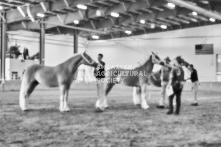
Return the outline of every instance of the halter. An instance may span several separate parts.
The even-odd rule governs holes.
[[[84,60],[89,64],[91,65],[94,63],[93,59],[91,63],[89,60],[83,55],[83,52],[81,55]]]
[[[160,62],[160,60],[159,60],[154,57],[156,56],[152,54],[152,58],[158,62],[159,64]]]

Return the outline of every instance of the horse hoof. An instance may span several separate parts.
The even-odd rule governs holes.
[[[59,109],[61,113],[62,112],[69,112],[71,110],[68,108],[64,108],[66,109]]]
[[[26,108],[21,108],[22,111],[28,111],[30,109]]]
[[[100,113],[105,111],[104,110],[100,108],[96,108],[95,111],[96,113]]]
[[[149,106],[144,106],[146,107],[143,107],[141,108],[146,110],[149,109]]]
[[[71,111],[70,110],[69,108],[66,108],[62,111],[67,112]]]

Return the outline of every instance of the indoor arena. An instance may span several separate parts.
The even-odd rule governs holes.
[[[0,0],[0,125],[0,147],[119,147],[221,147],[221,36],[221,0],[216,0]]]

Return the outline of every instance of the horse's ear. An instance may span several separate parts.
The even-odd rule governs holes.
[[[85,55],[86,54],[86,50],[82,53]]]
[[[156,55],[157,54],[152,51],[151,53],[152,55]]]
[[[149,56],[150,55],[153,55],[153,52],[152,51],[148,51]]]

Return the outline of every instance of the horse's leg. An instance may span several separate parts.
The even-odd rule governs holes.
[[[148,85],[144,84],[141,86],[141,108],[144,109],[148,109],[149,107],[148,103],[147,105],[146,96],[148,91],[147,88]]]
[[[21,109],[24,111],[28,110],[28,99],[30,95],[33,91],[34,89],[38,84],[38,82],[36,81],[34,81],[30,83],[27,82],[25,78],[22,82],[21,86],[20,93],[19,101]]]
[[[60,112],[64,112],[64,107],[65,93],[65,86],[64,85],[60,85],[60,104],[59,108]]]
[[[105,108],[106,103],[105,102],[105,93],[104,89],[105,91],[104,87],[104,83],[101,81],[97,81],[97,89],[98,99],[96,103],[96,111],[98,112],[102,112]]]
[[[141,87],[134,87],[133,90],[133,99],[134,105],[138,105],[141,104]]]
[[[104,94],[104,100],[103,105],[106,109],[108,107],[107,98],[107,96],[115,84],[116,83],[107,82],[106,86],[105,91],[102,92],[106,92]],[[97,99],[95,106],[96,104],[96,108],[102,107],[100,105],[101,103],[99,98],[98,101]],[[98,92],[98,97],[100,97],[100,95],[99,91]],[[98,86],[97,89],[98,91],[99,89],[99,88]]]
[[[68,104],[68,96],[69,88],[67,88],[66,90],[65,88],[64,100],[64,104],[63,111],[67,112],[70,111],[70,107],[69,109],[67,102]]]

